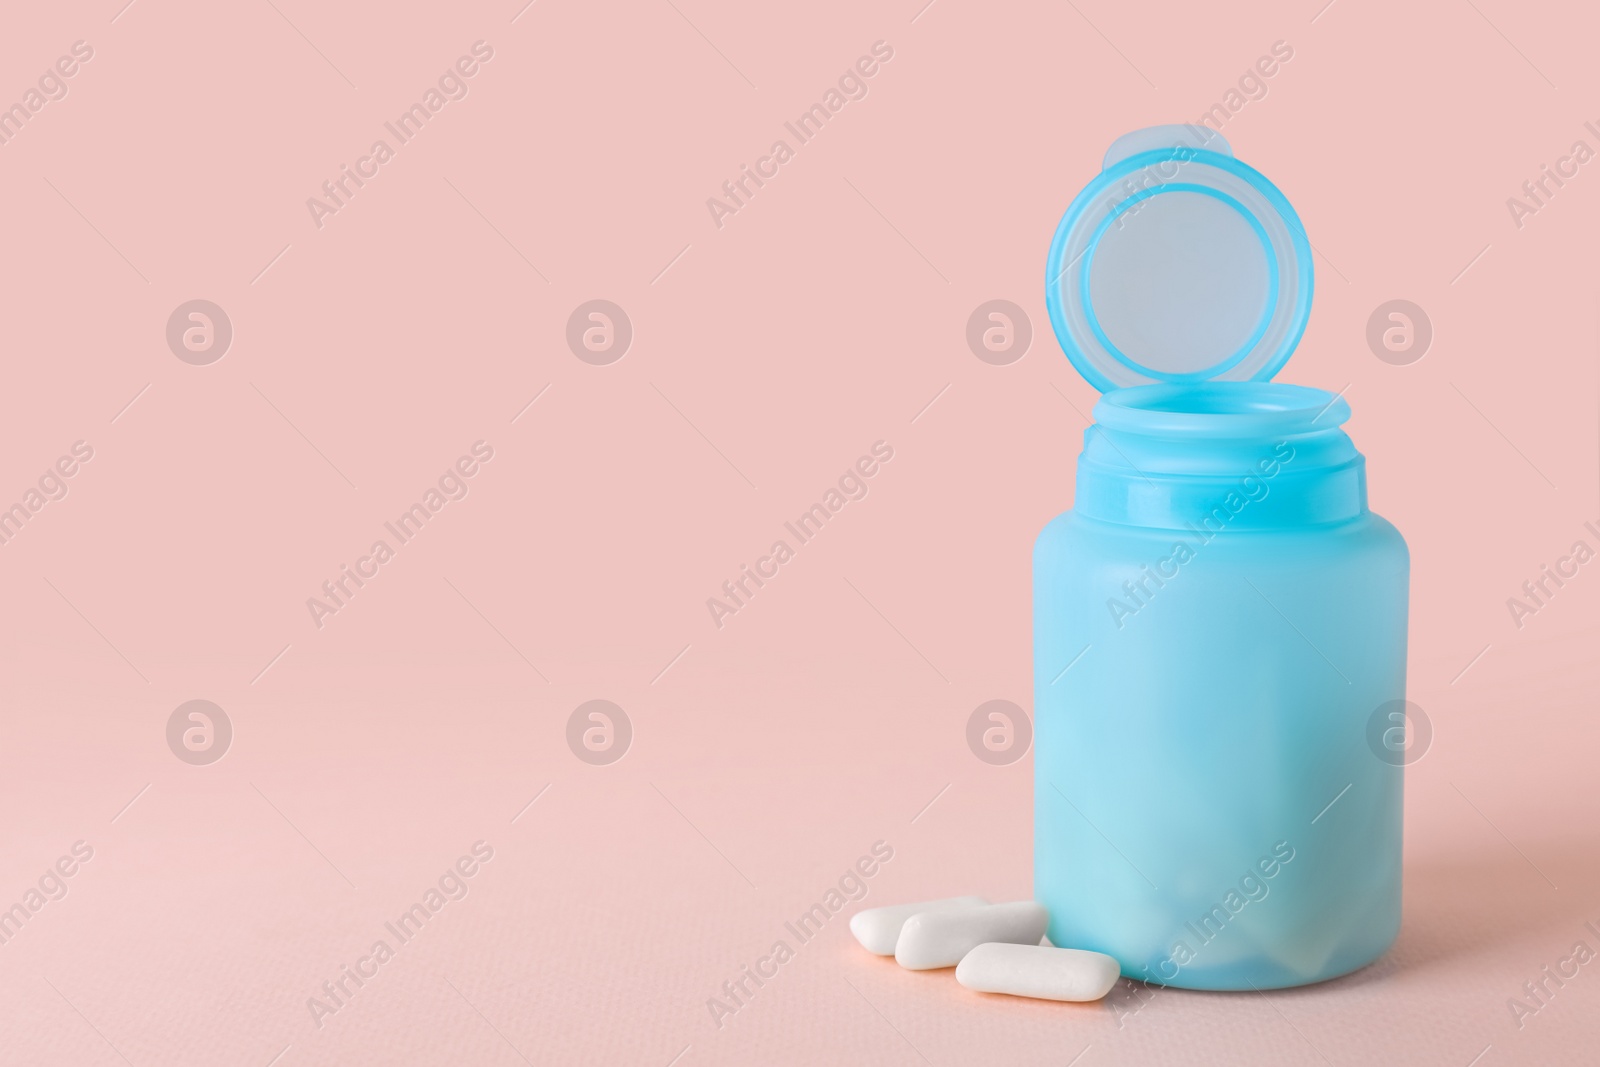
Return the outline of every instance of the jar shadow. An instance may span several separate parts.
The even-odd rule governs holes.
[[[1537,971],[1539,964],[1560,956],[1581,940],[1600,951],[1600,937],[1585,926],[1591,922],[1600,928],[1600,907],[1594,907],[1595,889],[1600,886],[1600,840],[1566,839],[1523,844],[1523,849],[1542,859],[1540,866],[1504,845],[1479,852],[1426,857],[1405,863],[1401,932],[1385,956],[1365,968],[1318,985],[1278,991],[1284,994],[1313,995],[1319,989],[1356,989],[1393,982],[1437,979],[1456,980],[1463,974],[1499,975],[1520,980]]]
[[[1313,984],[1270,990],[1272,997],[1304,998],[1439,978],[1456,979],[1467,972],[1525,978],[1537,971],[1539,964],[1567,953],[1581,939],[1600,952],[1600,935],[1585,926],[1590,922],[1600,929],[1600,906],[1594,905],[1600,888],[1600,839],[1539,842],[1532,850],[1536,857],[1560,857],[1537,867],[1508,847],[1410,860],[1405,863],[1401,930],[1393,946],[1376,961],[1348,974]],[[1193,996],[1252,997],[1257,993],[1173,989],[1163,991]],[[1555,888],[1545,876],[1553,876],[1561,888]]]

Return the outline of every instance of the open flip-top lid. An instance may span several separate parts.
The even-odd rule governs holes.
[[[1235,158],[1224,137],[1203,127],[1183,125],[1148,128],[1120,137],[1107,152],[1101,173],[1078,194],[1056,230],[1047,267],[1047,306],[1059,342],[1080,373],[1100,391],[1135,385],[1220,380],[1268,380],[1283,366],[1301,338],[1310,313],[1313,285],[1312,251],[1294,207],[1266,177]]]

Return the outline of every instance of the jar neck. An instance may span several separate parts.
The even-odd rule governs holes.
[[[1320,389],[1267,382],[1209,382],[1199,384],[1142,386],[1108,392],[1097,403],[1078,464],[1075,513],[1124,525],[1180,530],[1271,529],[1348,521],[1367,513],[1365,460],[1340,427],[1351,415],[1346,401]]]

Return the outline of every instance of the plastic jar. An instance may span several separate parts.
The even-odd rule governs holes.
[[[1233,160],[1227,147],[1147,149],[1171,129],[1133,135],[1135,152],[1114,147],[1103,175],[1073,203],[1051,254],[1051,313],[1068,356],[1105,392],[1083,440],[1073,508],[1047,524],[1034,547],[1035,732],[1035,897],[1049,908],[1051,943],[1109,953],[1129,977],[1192,989],[1289,987],[1331,978],[1372,962],[1395,940],[1401,918],[1402,767],[1371,742],[1374,717],[1404,698],[1409,557],[1401,534],[1367,507],[1365,461],[1341,427],[1351,414],[1347,401],[1321,390],[1267,381],[1299,339],[1310,304],[1310,255],[1292,208],[1262,176]],[[1119,229],[1133,203],[1174,192],[1161,211],[1140,215],[1143,234]],[[1183,309],[1187,322],[1155,321],[1163,299]],[[1173,352],[1174,339],[1198,329],[1192,349]],[[1150,178],[1164,160],[1181,160],[1177,173]],[[1197,260],[1213,277],[1187,280]],[[1235,184],[1218,193],[1210,171]],[[1124,245],[1102,255],[1108,234]],[[1215,307],[1218,292],[1242,306]]]
[[[1079,462],[1075,506],[1046,526],[1035,545],[1036,805],[1035,896],[1049,908],[1051,943],[1106,951],[1133,977],[1180,987],[1224,989],[1297,985],[1343,974],[1376,959],[1395,939],[1401,918],[1401,770],[1368,748],[1368,723],[1375,709],[1405,694],[1408,552],[1396,529],[1367,509],[1364,460],[1341,428],[1349,406],[1320,390],[1265,382],[1125,388],[1101,398]]]

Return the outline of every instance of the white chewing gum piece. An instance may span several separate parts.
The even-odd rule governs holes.
[[[888,956],[895,954],[897,941],[904,923],[913,916],[925,912],[986,905],[987,901],[983,897],[966,896],[926,902],[885,906],[864,910],[851,917],[850,930],[861,945],[874,954]]]
[[[907,969],[920,970],[955,966],[976,946],[990,942],[999,942],[1038,946],[1047,926],[1048,914],[1043,905],[1032,900],[924,913],[912,916],[902,927],[894,952],[898,963]]]
[[[1082,1002],[1099,1000],[1108,994],[1120,977],[1120,965],[1113,957],[1093,951],[1020,944],[985,943],[973,948],[960,962],[956,970],[957,981],[965,987],[978,991],[1060,1001]]]

